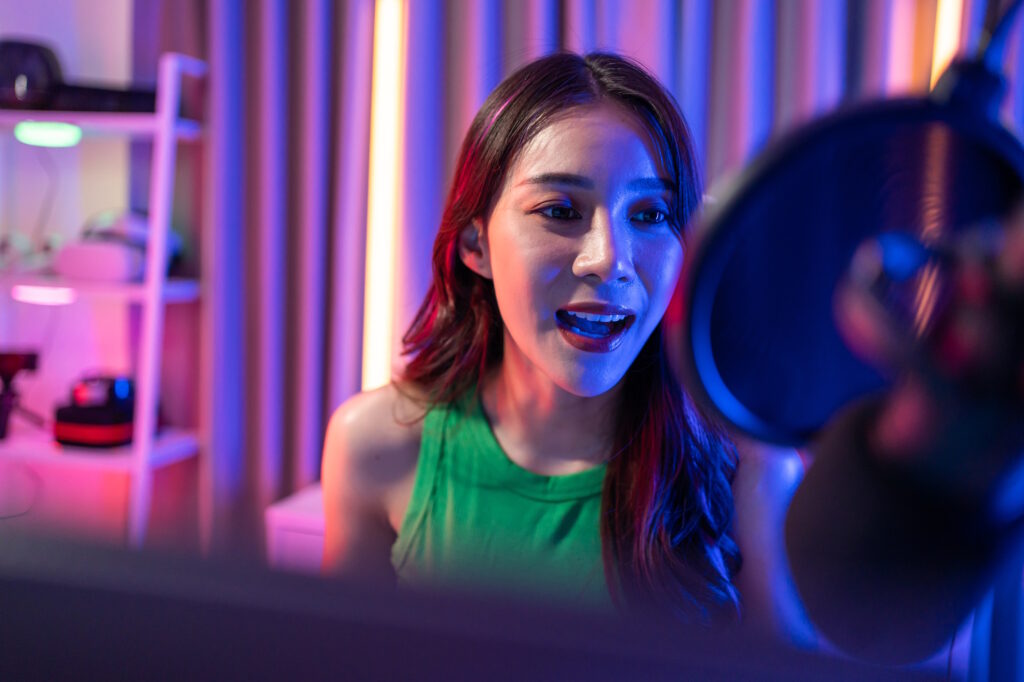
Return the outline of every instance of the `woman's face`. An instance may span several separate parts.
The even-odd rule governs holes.
[[[505,330],[505,359],[535,367],[559,387],[577,396],[597,396],[613,388],[621,379],[664,314],[680,271],[683,255],[682,244],[671,224],[672,184],[657,159],[656,149],[644,127],[633,115],[618,105],[604,103],[579,108],[550,124],[525,147],[514,164],[482,230],[477,266],[464,252],[464,261],[478,273],[492,278]]]

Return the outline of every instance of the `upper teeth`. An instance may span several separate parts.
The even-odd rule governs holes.
[[[588,321],[607,322],[617,322],[625,319],[627,315],[602,315],[569,311],[565,311],[570,315],[575,316]]]

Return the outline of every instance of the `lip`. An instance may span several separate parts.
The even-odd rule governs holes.
[[[575,348],[586,352],[605,353],[616,349],[622,342],[626,334],[632,326],[636,319],[636,312],[632,309],[612,304],[596,302],[580,302],[567,305],[559,310],[604,315],[624,315],[628,317],[627,323],[622,329],[615,333],[605,337],[596,338],[579,334],[563,324],[556,313],[555,319],[558,330],[566,341]]]
[[[572,312],[578,312],[591,314],[636,316],[636,311],[629,308],[608,303],[596,302],[577,302],[565,306],[560,309]]]

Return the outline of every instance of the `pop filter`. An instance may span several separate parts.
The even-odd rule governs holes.
[[[881,101],[843,110],[811,124],[766,149],[697,219],[680,283],[666,319],[672,362],[692,395],[729,424],[761,440],[792,446],[806,443],[844,404],[887,385],[883,375],[851,353],[838,332],[833,312],[833,296],[860,245],[891,232],[906,235],[925,245],[948,239],[978,223],[1004,217],[1019,200],[1024,182],[1024,150],[1017,138],[998,122],[998,105],[1005,90],[1005,80],[982,60],[954,62],[929,96]],[[913,302],[919,314],[935,302],[923,290]]]

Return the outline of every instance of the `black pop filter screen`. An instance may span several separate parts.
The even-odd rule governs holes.
[[[691,294],[685,360],[705,399],[731,423],[765,440],[789,444],[803,443],[845,403],[884,385],[883,376],[852,354],[838,334],[833,313],[833,294],[857,247],[867,240],[887,232],[906,232],[926,243],[1008,213],[1020,196],[1024,166],[1016,139],[997,124],[927,100],[895,100],[822,120],[764,154],[735,182],[697,228],[696,260],[683,276]]]

